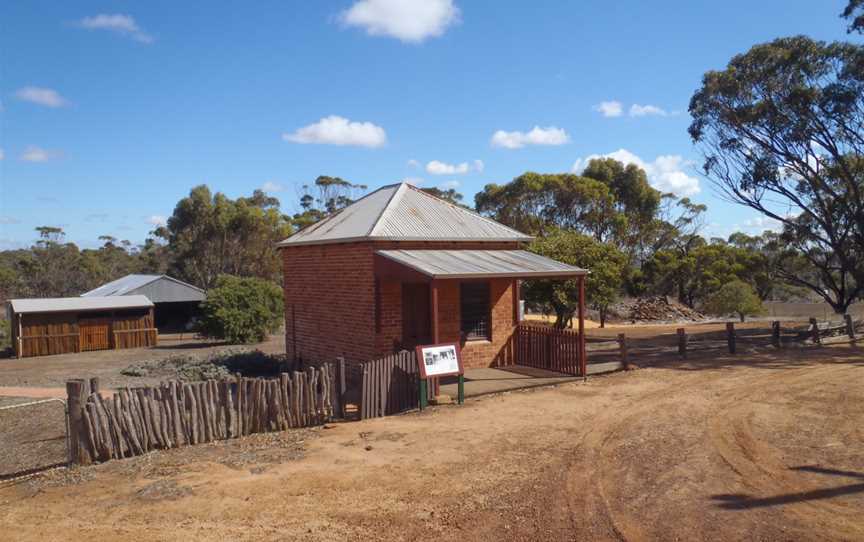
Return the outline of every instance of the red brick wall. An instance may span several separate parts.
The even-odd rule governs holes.
[[[401,282],[381,281],[378,286],[380,332],[376,332],[375,303],[374,249],[519,249],[519,243],[445,242],[394,242],[390,241],[287,247],[282,250],[286,317],[286,349],[288,355],[316,361],[327,360],[343,355],[350,361],[364,361],[391,353],[402,337]],[[511,361],[509,346],[514,323],[513,294],[513,281],[509,279],[495,279],[491,281],[492,341],[469,341],[463,345],[463,359],[467,367],[482,367],[507,364]],[[444,280],[439,285],[439,333],[442,342],[454,342],[460,339],[459,280]]]
[[[289,247],[282,249],[286,324],[286,353],[291,357],[299,356],[309,361],[328,361],[342,355],[351,361],[364,361],[375,357],[374,298],[374,273],[371,246],[363,243],[338,244]]]

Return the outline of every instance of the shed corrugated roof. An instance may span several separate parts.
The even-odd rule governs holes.
[[[153,303],[144,295],[128,295],[130,296],[51,298],[13,299],[8,301],[12,311],[19,314],[53,312],[94,311],[118,309],[144,308],[152,307]]]
[[[525,278],[544,278],[577,276],[588,274],[587,270],[568,265],[524,250],[379,250],[374,253],[433,278],[489,278],[502,277]]]
[[[368,240],[473,241],[531,241],[531,237],[476,213],[438,198],[406,183],[401,183],[383,187],[367,195],[333,215],[300,231],[279,243],[279,246],[288,246]]]
[[[146,295],[148,290],[154,290],[150,287],[144,291],[138,291],[151,284],[160,280],[163,287],[158,290],[169,297],[164,299],[160,298],[154,301],[159,302],[182,301],[192,300],[201,301],[205,296],[204,290],[174,278],[167,275],[143,274],[130,274],[105,284],[85,293],[81,294],[81,297],[122,296],[141,293]],[[172,288],[177,299],[171,299]],[[176,296],[177,292],[183,295]]]

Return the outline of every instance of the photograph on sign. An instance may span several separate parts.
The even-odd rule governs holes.
[[[441,345],[418,346],[418,356],[419,360],[422,365],[421,370],[425,377],[452,375],[461,374],[457,344],[445,344]]]

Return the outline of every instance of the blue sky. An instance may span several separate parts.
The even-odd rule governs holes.
[[[93,247],[102,233],[139,243],[193,186],[203,183],[234,198],[265,186],[290,211],[296,207],[297,187],[325,174],[375,187],[408,178],[427,186],[455,186],[469,199],[488,182],[505,183],[525,171],[568,172],[591,155],[610,155],[644,164],[654,184],[709,205],[710,233],[725,235],[736,229],[760,230],[756,214],[722,201],[698,172],[698,156],[686,133],[688,101],[706,70],[723,68],[733,55],[775,37],[803,33],[824,40],[850,39],[839,16],[844,1],[609,2],[565,1],[378,0],[221,2],[202,4],[160,1],[136,2],[4,2],[0,10],[0,248],[30,245],[37,225],[61,225],[70,241]]]

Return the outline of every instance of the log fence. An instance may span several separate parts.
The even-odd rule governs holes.
[[[105,397],[99,392],[97,383],[74,380],[67,382],[70,447],[70,462],[80,464],[141,455],[150,451],[204,443],[261,433],[323,424],[334,416],[334,368],[330,363],[270,379],[237,377],[232,379],[191,382],[169,381],[157,386],[119,389],[110,397]]]

